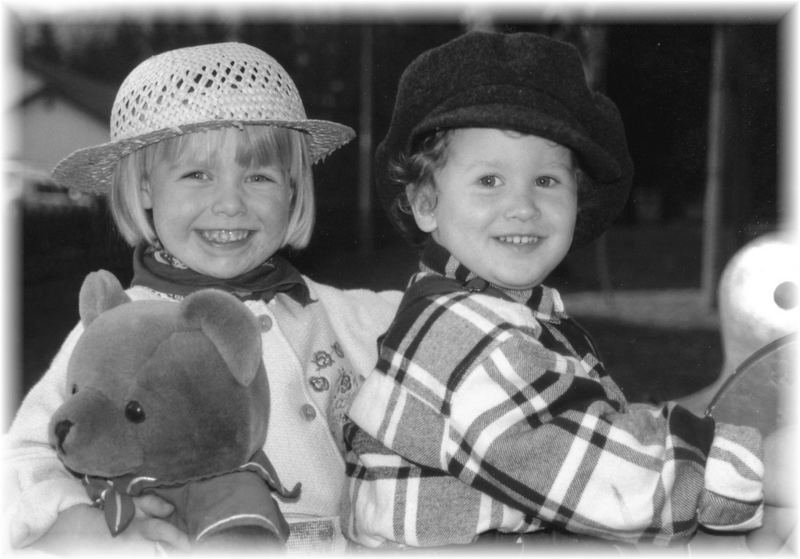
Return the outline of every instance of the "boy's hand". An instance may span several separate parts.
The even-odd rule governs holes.
[[[797,526],[796,501],[797,492],[795,451],[797,443],[797,429],[793,427],[784,427],[764,438],[764,470],[763,487],[765,504],[763,526],[747,535],[747,544],[750,549],[758,553],[774,553],[786,546],[793,547],[793,534]]]
[[[155,496],[150,495],[135,499],[137,512],[127,529],[114,538],[108,530],[103,512],[99,509],[86,505],[77,505],[61,512],[53,526],[44,536],[31,546],[38,550],[59,555],[83,555],[88,550],[95,552],[107,549],[116,553],[123,552],[135,554],[153,555],[156,549],[156,544],[183,551],[189,551],[191,547],[187,535],[170,523],[162,519],[172,513],[172,505]]]
[[[760,554],[773,554],[785,548],[792,552],[796,551],[794,532],[797,526],[797,517],[795,508],[777,507],[766,505],[764,512],[764,518],[762,527],[747,534],[746,538],[747,544],[751,551]]]
[[[764,470],[763,487],[765,504],[775,507],[796,507],[797,485],[796,475],[797,465],[795,458],[798,439],[797,429],[793,427],[784,427],[765,437],[763,446],[764,454]]]

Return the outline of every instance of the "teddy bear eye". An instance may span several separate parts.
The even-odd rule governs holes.
[[[128,420],[134,423],[142,423],[145,419],[145,413],[143,408],[138,401],[130,401],[126,406],[125,411],[125,415]]]
[[[78,392],[78,388],[77,384],[73,384],[71,388],[71,394],[73,395],[77,393]]]

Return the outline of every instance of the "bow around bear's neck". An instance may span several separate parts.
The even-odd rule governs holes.
[[[115,536],[125,530],[135,515],[134,498],[154,489],[179,486],[225,475],[236,472],[252,472],[262,478],[269,487],[283,497],[293,499],[299,497],[301,484],[297,483],[290,491],[280,481],[274,468],[263,450],[258,450],[248,462],[236,468],[224,472],[212,473],[181,480],[160,480],[150,477],[133,474],[128,474],[113,478],[103,478],[85,475],[82,481],[89,496],[96,505],[102,505],[109,530]]]

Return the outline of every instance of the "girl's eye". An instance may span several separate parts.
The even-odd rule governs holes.
[[[201,171],[193,171],[183,174],[183,178],[191,179],[196,180],[202,180],[206,178],[207,178],[207,174],[205,172]]]
[[[259,174],[249,177],[250,182],[265,183],[272,183],[279,182],[275,178],[269,175]]]
[[[556,180],[552,177],[548,176],[540,176],[535,179],[535,185],[542,187],[548,187],[552,186],[556,184]]]
[[[492,188],[499,185],[499,177],[492,175],[488,175],[479,178],[479,183],[483,186]]]

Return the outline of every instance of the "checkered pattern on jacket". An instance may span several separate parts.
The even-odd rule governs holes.
[[[346,535],[357,542],[371,547],[393,544],[427,546],[470,542],[480,533],[491,530],[526,532],[551,527],[614,540],[666,544],[692,535],[699,522],[718,529],[751,527],[760,523],[762,466],[759,456],[760,437],[752,430],[720,425],[673,405],[628,404],[616,384],[606,375],[587,337],[565,313],[558,292],[543,286],[534,289],[526,306],[471,275],[449,257],[443,266],[429,257],[413,281],[388,332],[380,341],[379,362],[358,393],[350,412],[352,423],[346,426],[349,498],[344,515]]]

